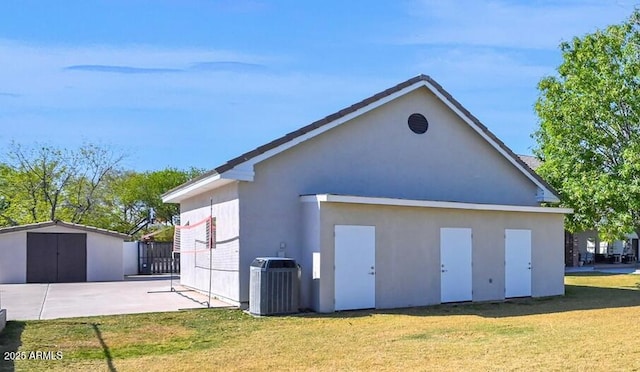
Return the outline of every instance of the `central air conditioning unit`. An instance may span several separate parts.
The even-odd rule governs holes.
[[[256,315],[270,315],[294,313],[298,312],[299,294],[299,271],[295,260],[287,258],[273,257],[259,257],[254,260],[250,266],[250,286],[249,313]]]

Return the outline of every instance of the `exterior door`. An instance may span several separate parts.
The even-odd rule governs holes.
[[[505,232],[505,297],[524,297],[531,296],[531,230],[515,229],[507,229]]]
[[[441,302],[459,302],[472,300],[472,229],[468,228],[441,228],[440,232],[441,276]]]
[[[346,310],[375,308],[375,226],[336,225],[334,229],[335,235],[335,270],[334,274],[335,288],[335,310]]]
[[[87,266],[86,259],[86,234],[57,234],[58,249],[57,264],[57,282],[86,282],[86,270]]]
[[[57,234],[33,233],[27,232],[27,283],[50,283],[57,282]]]
[[[86,234],[60,233],[29,233],[27,235],[27,283],[36,283],[75,282],[86,282]]]

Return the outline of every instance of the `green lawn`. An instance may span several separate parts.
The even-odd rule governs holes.
[[[10,322],[0,336],[0,348],[4,360],[5,352],[22,352],[28,357],[32,351],[62,352],[62,360],[38,360],[0,361],[0,370],[106,370],[131,371],[206,370],[503,370],[640,370],[640,275],[572,275],[566,277],[566,296],[562,297],[485,304],[451,305],[384,311],[361,311],[324,315],[310,314],[299,316],[254,318],[236,310],[197,310],[180,312],[19,322]]]

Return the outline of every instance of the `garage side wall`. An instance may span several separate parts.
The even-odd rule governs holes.
[[[503,300],[505,287],[505,229],[530,229],[532,233],[532,295],[538,297],[564,294],[563,239],[563,216],[559,214],[461,210],[411,207],[379,206],[357,204],[323,203],[320,209],[321,278],[319,287],[316,311],[332,313],[334,296],[334,225],[367,225],[376,226],[376,308],[391,308],[430,305],[440,303],[440,228],[447,227],[472,228],[473,289],[473,301]]]
[[[123,249],[123,240],[105,235],[88,232],[87,235],[87,281],[115,281],[124,279],[124,271],[122,251]]]
[[[0,240],[0,283],[26,283],[26,262],[27,258],[26,251],[26,232],[22,231],[3,234]]]
[[[239,218],[239,204],[237,183],[224,186],[209,193],[199,195],[181,202],[181,226],[189,223],[193,224],[206,218],[211,215],[216,219],[216,243],[212,253],[211,261],[214,265],[209,269],[209,256],[200,252],[197,260],[194,253],[187,253],[188,247],[181,248],[186,252],[181,254],[181,284],[191,287],[204,292],[208,292],[210,279],[212,295],[232,303],[239,304],[239,257],[240,241]]]

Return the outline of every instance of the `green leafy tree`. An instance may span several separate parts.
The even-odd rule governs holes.
[[[575,213],[567,218],[567,226],[572,231],[595,228],[606,238],[615,238],[634,230],[640,235],[640,11],[636,10],[626,22],[608,27],[561,44],[563,61],[557,70],[557,76],[544,77],[539,84],[540,95],[535,107],[540,120],[540,127],[534,135],[538,145],[534,152],[544,163],[538,170],[561,194],[563,204],[574,209]]]
[[[62,220],[78,223],[86,223],[99,206],[106,191],[105,186],[109,177],[117,170],[123,157],[106,148],[91,144],[84,145],[76,150],[68,150],[45,145],[26,147],[13,143],[7,155],[8,162],[0,170],[0,181],[2,197],[5,204],[2,211],[5,222],[9,224],[16,224],[40,222],[50,220]]]
[[[179,206],[174,204],[164,204],[161,199],[161,195],[167,191],[181,184],[202,173],[204,171],[194,168],[185,171],[172,168],[141,173],[129,171],[120,173],[111,184],[112,197],[107,204],[113,207],[112,211],[116,217],[111,219],[112,229],[130,233],[139,222],[148,220],[152,212],[155,217],[155,221],[161,224],[168,225],[173,224],[173,217],[179,215]]]
[[[152,210],[156,221],[163,225],[172,225],[173,217],[179,214],[179,205],[162,203],[161,194],[202,173],[200,169],[181,170],[170,168],[142,173],[122,170],[119,164],[124,157],[106,148],[89,144],[74,150],[61,149],[51,146],[25,147],[14,143],[6,155],[7,163],[0,163],[0,226],[39,222],[57,219],[77,223],[86,224],[129,234],[138,224],[148,224]]]

